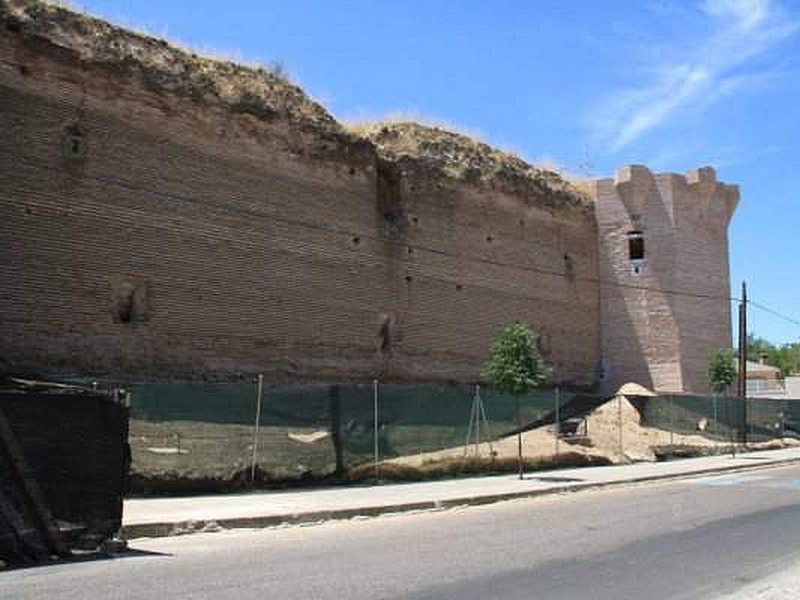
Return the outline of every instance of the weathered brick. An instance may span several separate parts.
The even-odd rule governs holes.
[[[739,197],[737,188],[717,183],[712,169],[654,176],[643,166],[624,167],[614,179],[596,181],[594,206],[568,202],[555,191],[508,176],[507,185],[450,176],[413,157],[386,159],[370,141],[347,133],[323,110],[287,84],[276,99],[232,94],[226,85],[206,88],[200,72],[187,73],[176,50],[96,21],[97,38],[78,38],[77,19],[48,8],[50,21],[8,28],[0,38],[0,218],[0,367],[7,372],[153,378],[231,378],[264,372],[271,380],[475,381],[492,339],[509,320],[527,321],[542,334],[542,346],[558,381],[592,385],[602,359],[607,390],[630,379],[663,391],[705,391],[705,363],[712,349],[730,344],[727,224]],[[631,274],[627,235],[636,229],[644,235],[646,259],[640,275]],[[203,63],[205,69],[258,86],[275,84],[237,66]],[[159,70],[118,56],[126,43],[138,53],[163,52]],[[121,37],[124,44],[99,48],[97,41]]]
[[[595,187],[599,238],[600,272],[605,284],[601,287],[601,325],[602,353],[608,375],[604,385],[608,390],[631,380],[661,391],[688,392],[707,392],[707,362],[714,349],[731,347],[727,226],[738,201],[738,187],[717,182],[713,169],[707,168],[691,171],[685,175],[665,174],[653,175],[645,166],[620,168],[615,179],[598,180]],[[628,244],[628,233],[640,230],[645,240],[645,260],[638,275],[633,273]]]
[[[310,157],[272,131],[284,125],[266,124],[153,90],[99,66],[7,34],[0,43],[0,126],[8,134],[0,152],[0,238],[3,248],[0,347],[4,370],[120,376],[228,378],[262,372],[274,379],[382,379],[404,381],[476,381],[491,340],[509,320],[526,321],[543,333],[559,379],[588,384],[593,381],[599,351],[596,228],[592,210],[535,205],[503,192],[406,172],[402,192],[410,217],[401,227],[389,221],[376,200],[375,154],[370,149],[335,159]],[[72,157],[63,148],[65,127],[79,122],[86,154]],[[565,252],[570,255],[576,279],[562,278]],[[384,323],[389,323],[386,344],[379,340]]]

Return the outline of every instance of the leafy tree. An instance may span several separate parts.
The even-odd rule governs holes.
[[[763,355],[769,355],[775,348],[769,341],[750,332],[747,336],[746,345],[747,359],[756,362],[760,360]]]
[[[747,337],[747,359],[758,363],[764,356],[766,364],[779,368],[781,371],[781,377],[785,377],[796,373],[800,373],[800,343],[791,343],[780,346],[773,345],[767,340],[750,333]]]
[[[773,348],[767,355],[767,363],[780,369],[783,378],[796,373],[800,373],[800,343],[786,344],[782,346]]]
[[[492,344],[489,357],[482,369],[482,377],[497,389],[514,395],[516,402],[516,415],[518,455],[518,467],[519,479],[523,478],[522,444],[519,400],[520,396],[529,392],[541,384],[549,377],[551,370],[545,363],[538,348],[538,336],[526,325],[516,322],[505,326],[501,334]]]
[[[551,372],[540,353],[538,346],[538,335],[525,324],[516,322],[505,326],[501,334],[492,344],[489,358],[483,366],[482,377],[497,389],[517,396],[530,392],[547,380]]]
[[[730,349],[724,348],[718,350],[713,353],[709,360],[708,369],[708,380],[710,385],[715,392],[720,393],[724,392],[728,390],[737,377],[737,370],[735,361],[734,352]]]

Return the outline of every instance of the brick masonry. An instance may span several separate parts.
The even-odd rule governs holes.
[[[630,380],[657,390],[679,392],[707,392],[707,363],[714,350],[731,346],[727,226],[739,199],[738,187],[718,183],[713,169],[705,168],[689,171],[685,176],[672,174],[653,174],[644,166],[629,166],[618,170],[615,178],[596,181],[595,190],[599,236],[601,285],[601,328],[604,386],[609,391]],[[628,237],[633,232],[640,232],[644,241],[645,255],[643,261],[631,261]]]
[[[526,197],[488,185],[457,180],[406,159],[401,165],[384,162],[370,142],[316,131],[299,123],[234,111],[157,86],[130,69],[82,58],[79,52],[41,37],[7,30],[0,35],[0,127],[6,137],[0,149],[0,279],[0,367],[4,372],[124,377],[229,379],[263,373],[271,380],[475,381],[492,339],[509,320],[527,321],[542,334],[542,347],[558,381],[593,385],[602,361],[606,388],[629,379],[664,390],[702,390],[708,351],[729,344],[728,286],[726,225],[738,197],[734,187],[717,184],[711,169],[683,175],[653,175],[643,167],[627,167],[613,180],[597,181],[595,209],[546,197]],[[643,230],[648,258],[641,275],[631,276],[626,235],[634,228]],[[682,297],[635,288],[643,286],[711,294],[713,299]]]
[[[308,157],[302,149],[315,141],[293,142],[286,125],[205,107],[202,103],[152,90],[108,67],[81,62],[74,53],[5,32],[0,40],[0,123],[6,142],[0,149],[0,233],[4,259],[0,268],[0,356],[4,371],[137,377],[228,378],[264,372],[272,380],[344,379],[406,381],[476,381],[490,342],[505,322],[516,319],[530,323],[542,333],[545,350],[560,380],[591,384],[599,357],[596,224],[591,210],[532,201],[408,169],[398,184],[404,207],[400,219],[386,217],[375,150],[357,145],[333,158]],[[567,254],[574,277],[563,277]]]

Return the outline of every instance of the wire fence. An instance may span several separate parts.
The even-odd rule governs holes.
[[[145,492],[337,480],[413,479],[473,472],[516,470],[519,449],[526,469],[565,465],[602,464],[727,452],[742,446],[800,440],[800,401],[671,395],[612,397],[558,389],[542,390],[518,397],[473,385],[401,385],[380,383],[279,385],[255,381],[243,383],[139,383],[126,386],[131,406],[130,440],[134,492]]]

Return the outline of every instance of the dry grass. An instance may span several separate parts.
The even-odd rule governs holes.
[[[483,474],[518,472],[519,464],[516,457],[503,457],[460,456],[427,461],[419,465],[412,465],[395,462],[383,462],[378,464],[378,475],[381,480],[394,481],[415,481]],[[523,457],[523,467],[526,472],[530,472],[562,468],[609,465],[613,463],[608,458],[600,456],[591,456],[580,453],[567,451],[555,456],[539,457],[535,458]],[[352,481],[373,480],[375,476],[374,464],[365,464],[351,470],[348,474],[348,479]]]
[[[544,157],[532,161],[533,167],[546,171],[552,172],[557,174],[563,179],[569,182],[575,189],[580,194],[588,199],[594,198],[594,190],[595,184],[593,179],[588,175],[577,173],[567,168],[548,157]]]
[[[554,171],[535,167],[514,154],[489,146],[478,137],[412,121],[394,120],[390,121],[352,123],[348,125],[350,131],[371,141],[384,159],[396,162],[412,160],[416,164],[441,173],[453,179],[494,188],[499,188],[511,194],[521,195],[526,201],[564,204],[587,208],[591,205],[590,198],[586,193]]]
[[[221,104],[233,112],[249,113],[265,121],[280,120],[302,125],[321,133],[344,135],[344,130],[328,112],[288,80],[285,67],[280,63],[245,66],[231,61],[229,55],[212,52],[207,56],[195,49],[185,48],[146,33],[131,31],[64,6],[34,0],[20,1],[0,0],[0,15],[5,20],[12,19],[28,38],[42,38],[73,52],[86,64],[112,65],[120,71],[140,80],[143,85],[161,93],[178,95],[213,104]]]
[[[438,117],[431,116],[415,110],[406,110],[404,111],[393,111],[381,116],[362,115],[354,119],[345,119],[341,122],[346,129],[357,135],[368,137],[387,125],[399,125],[410,124],[419,125],[431,129],[436,129],[457,134],[469,139],[476,143],[485,143],[485,136],[479,130]]]
[[[247,56],[239,48],[229,49],[224,49],[208,46],[199,46],[188,43],[169,34],[166,28],[160,31],[155,31],[141,24],[117,17],[113,19],[101,13],[91,14],[73,0],[26,0],[29,12],[36,9],[37,4],[44,5],[45,9],[50,8],[66,11],[82,16],[88,21],[97,21],[101,20],[139,37],[157,40],[170,46],[186,54],[196,56],[218,62],[229,62],[256,70],[264,71],[287,81],[291,81],[288,70],[283,62],[277,60],[268,62]]]
[[[76,10],[71,3],[47,3],[36,0],[0,0],[0,18],[14,20],[27,39],[40,38],[73,52],[87,65],[111,66],[155,92],[180,96],[212,105],[219,105],[234,113],[245,113],[267,122],[286,122],[314,135],[348,144],[365,139],[373,143],[379,155],[393,161],[411,159],[421,169],[475,185],[501,189],[532,203],[590,208],[589,188],[583,181],[566,179],[555,170],[533,166],[515,154],[485,144],[480,133],[462,126],[413,112],[394,113],[379,121],[372,120],[348,123],[344,127],[319,104],[289,81],[285,67],[280,63],[244,65],[245,59],[241,54],[190,48],[144,31],[136,32],[124,29]]]

